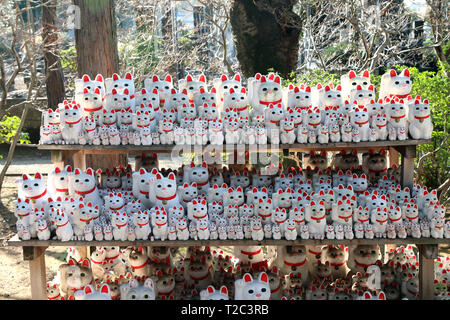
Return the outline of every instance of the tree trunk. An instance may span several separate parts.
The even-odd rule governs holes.
[[[75,35],[77,55],[77,66],[78,76],[82,77],[83,74],[87,74],[94,78],[97,74],[101,74],[105,77],[111,77],[113,73],[118,72],[119,66],[119,62],[117,44],[116,25],[114,9],[114,0],[74,0],[74,4],[80,8],[80,28],[75,30]]]
[[[75,0],[72,2],[80,8],[80,28],[75,30],[75,34],[77,57],[77,67],[78,77],[88,74],[91,78],[101,73],[106,78],[119,71],[119,61],[117,43],[116,25],[114,7],[114,0]],[[101,169],[112,168],[121,164],[126,166],[127,162],[127,155],[115,155],[86,155],[86,166],[96,169]]]
[[[296,70],[298,60],[299,40],[301,28],[301,18],[292,11],[295,1],[293,0],[258,0],[254,1],[244,0],[235,0],[230,13],[232,29],[234,34],[238,60],[239,60],[242,72],[247,78],[258,72],[266,75],[268,69],[272,68],[284,77],[288,77],[291,72]]]
[[[43,31],[42,35],[43,39],[43,46],[45,65],[45,72],[48,76],[46,83],[46,91],[49,108],[56,108],[58,104],[64,101],[65,97],[64,75],[62,69],[59,57],[58,35],[55,23],[55,17],[57,0],[48,0],[42,8],[42,13]]]

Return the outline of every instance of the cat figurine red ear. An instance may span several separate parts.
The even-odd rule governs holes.
[[[217,290],[212,286],[208,286],[208,288],[204,290],[200,291],[200,300],[229,300],[229,295],[227,287],[223,285],[224,286],[221,286],[219,290]]]
[[[253,279],[250,273],[244,274],[243,278],[235,281],[235,300],[270,300],[271,292],[269,284],[267,272],[260,272],[257,279]]]

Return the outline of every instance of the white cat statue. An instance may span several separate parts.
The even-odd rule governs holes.
[[[74,235],[73,231],[72,226],[67,215],[62,211],[61,211],[56,214],[55,218],[56,230],[56,236],[58,240],[63,241],[69,241],[73,239],[73,235]]]
[[[18,186],[18,197],[24,199],[28,199],[31,203],[33,209],[42,209],[46,207],[48,203],[48,199],[50,195],[48,191],[46,183],[42,175],[38,171],[32,179],[28,174],[23,174],[22,178],[18,178],[16,181]]]
[[[235,293],[234,300],[270,300],[271,293],[268,276],[265,272],[261,272],[257,279],[253,279],[252,275],[249,273],[244,274],[243,278],[235,281]]]
[[[358,106],[360,107],[356,107],[349,113],[350,119],[351,124],[352,123],[353,127],[359,129],[360,141],[368,141],[369,137],[369,132],[370,128],[369,121],[369,116],[367,108],[363,108],[362,106]]]
[[[86,203],[91,202],[95,207],[95,205],[102,209],[103,206],[103,200],[100,195],[97,185],[97,178],[94,171],[89,167],[84,173],[78,168],[76,168],[73,175],[69,175],[69,195],[75,197],[82,197]]]
[[[39,144],[53,144],[54,142],[52,134],[52,126],[48,125],[41,125],[40,128],[40,139]]]
[[[368,70],[364,70],[359,77],[356,75],[355,71],[351,70],[348,74],[341,75],[342,94],[344,98],[344,99],[348,99],[350,94],[351,89],[356,89],[358,85],[365,89],[370,85],[370,73]]]
[[[107,283],[103,283],[98,290],[95,289],[93,285],[90,284],[84,287],[84,289],[76,291],[75,294],[75,300],[112,300],[111,291],[110,292],[110,287]]]
[[[412,85],[410,78],[410,73],[408,69],[405,69],[399,74],[394,70],[391,69],[388,73],[383,74],[381,80],[379,98],[383,99],[386,97],[393,98],[391,97],[405,98],[411,93]]]
[[[160,79],[156,74],[151,77],[144,80],[144,85],[145,89],[149,92],[153,92],[154,89],[156,89],[159,95],[160,107],[162,107],[166,110],[175,109],[176,111],[176,104],[172,105],[168,100],[169,100],[171,93],[171,89],[173,88],[172,77],[168,74],[164,79]],[[167,105],[166,103],[167,100]]]
[[[148,240],[150,233],[151,233],[150,220],[149,214],[147,210],[141,211],[140,210],[135,213],[134,214],[134,219],[136,239],[139,240]]]
[[[281,121],[280,129],[281,131],[280,135],[280,139],[282,144],[294,144],[296,139],[295,129],[294,125],[294,121],[293,119],[283,118],[285,119]]]
[[[176,178],[175,174],[172,172],[166,177],[168,178],[164,177],[159,173],[156,174],[154,179],[150,179],[149,196],[149,200],[157,206],[166,208],[167,211],[171,207],[176,206],[180,206],[180,203],[177,191]]]
[[[113,234],[114,240],[119,241],[126,241],[128,238],[128,217],[126,212],[116,212],[116,213],[112,215]]]
[[[409,133],[413,139],[431,139],[433,130],[433,125],[431,121],[430,114],[430,107],[427,99],[422,102],[416,99],[414,103],[409,105],[408,117],[409,127]]]
[[[66,104],[62,113],[61,114],[61,125],[62,137],[66,144],[78,144],[79,135],[82,130],[82,124],[81,122],[82,118],[81,109],[80,105],[76,104],[74,105],[70,104]]]
[[[261,76],[259,81],[257,81],[253,87],[251,104],[253,108],[251,116],[252,116],[253,122],[257,115],[264,116],[264,110],[269,107],[270,104],[275,105],[282,103],[282,94],[281,77],[271,74],[267,77],[265,76]]]
[[[325,235],[326,221],[326,216],[324,202],[322,201],[317,202],[311,201],[309,206],[305,207],[305,219],[308,223],[310,237],[312,237],[315,239],[324,239]]]
[[[153,228],[153,235],[156,240],[160,240],[164,241],[167,239],[168,235],[168,219],[167,214],[164,209],[160,211],[158,210],[153,212],[152,211],[151,221]]]

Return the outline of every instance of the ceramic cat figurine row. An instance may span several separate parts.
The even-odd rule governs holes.
[[[44,113],[40,144],[76,144],[111,145],[191,144],[252,144],[279,143],[280,139],[282,144],[304,143],[353,142],[387,140],[406,140],[410,134],[413,139],[426,139],[431,136],[433,129],[430,117],[430,107],[427,100],[421,100],[419,96],[414,99],[410,96],[412,86],[409,72],[406,68],[398,75],[394,69],[382,76],[380,96],[377,101],[374,87],[370,82],[370,73],[366,70],[358,77],[353,70],[341,77],[341,84],[335,86],[331,84],[312,87],[304,84],[282,88],[280,76],[272,74],[264,75],[258,74],[248,79],[247,88],[242,85],[240,75],[229,78],[225,75],[213,80],[212,88],[209,92],[206,76],[202,74],[195,80],[191,74],[178,82],[178,90],[174,88],[171,75],[167,75],[164,80],[155,75],[145,80],[143,90],[135,90],[133,76],[129,72],[122,78],[117,74],[105,79],[99,74],[93,80],[87,75],[75,80],[75,96],[72,102],[65,101]]]
[[[149,172],[144,168],[132,173],[131,167],[108,170],[102,174],[89,168],[84,172],[67,166],[63,169],[55,168],[46,180],[39,172],[33,177],[26,174],[17,180],[19,199],[15,202],[18,232],[21,239],[99,240],[189,240],[228,239],[232,240],[251,239],[325,239],[433,237],[442,238],[449,236],[448,228],[450,224],[445,221],[445,207],[438,202],[436,191],[429,192],[423,187],[401,188],[395,175],[388,176],[385,151],[363,154],[363,165],[353,168],[360,163],[356,154],[342,152],[337,155],[333,163],[335,169],[326,168],[326,154],[308,154],[303,158],[307,169],[292,168],[276,173],[265,175],[255,171],[231,172],[209,168],[206,164],[183,166],[176,171],[153,168]],[[351,169],[341,170],[349,165],[353,165]]]
[[[221,249],[213,250],[204,246],[189,247],[181,257],[175,258],[175,251],[168,247],[129,247],[122,249],[115,247],[97,247],[90,259],[81,259],[78,263],[72,256],[75,251],[70,251],[66,262],[59,267],[59,275],[46,287],[49,300],[66,299],[85,300],[179,300],[365,300],[369,299],[392,300],[403,299],[414,300],[419,298],[418,280],[419,268],[417,249],[410,245],[397,247],[386,253],[386,260],[382,263],[380,248],[376,245],[353,245],[347,247],[343,245],[320,245],[316,246],[294,245],[278,247],[272,252],[268,247],[265,265],[255,266],[233,255],[226,254]],[[436,270],[435,290],[438,301],[447,299],[449,290],[447,282],[450,269],[448,259],[440,257],[435,260]],[[371,266],[381,269],[379,283],[374,287],[370,272]],[[117,256],[126,269],[114,271],[108,267]],[[95,266],[102,266],[103,272],[99,274]]]

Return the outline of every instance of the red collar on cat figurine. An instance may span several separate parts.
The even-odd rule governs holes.
[[[280,104],[282,101],[282,99],[277,100],[272,102],[259,101],[260,104],[264,105],[268,105],[273,104],[273,105]]]
[[[392,98],[398,97],[399,98],[407,98],[409,94],[397,95],[399,94],[390,94],[389,97]]]
[[[109,208],[112,210],[119,210],[123,208],[125,204],[123,204],[123,205],[117,208]]]
[[[42,197],[47,193],[47,189],[45,189],[43,193],[39,195],[35,196],[26,196],[26,200],[27,199],[33,200],[38,199]]]
[[[85,195],[93,192],[96,188],[96,186],[93,187],[93,188],[87,191],[79,191],[75,190],[76,193],[80,195]]]
[[[330,263],[331,266],[337,267],[345,265],[346,261],[344,261],[344,262],[336,264],[337,263]]]
[[[50,300],[60,299],[60,294],[56,295],[58,296],[52,297],[48,297],[49,301]]]
[[[104,106],[100,106],[100,107],[92,109],[88,108],[84,108],[84,111],[91,112],[93,112],[101,110],[103,107]]]
[[[280,283],[277,288],[276,288],[272,290],[271,289],[271,293],[275,293],[279,291],[281,287],[281,283]]]
[[[199,277],[195,277],[191,275],[190,276],[191,279],[195,281],[200,281],[208,278],[209,274],[209,272],[208,272],[203,276]]]
[[[256,255],[260,253],[262,249],[261,247],[260,249],[254,252],[245,251],[241,250],[240,252],[245,255],[249,256],[250,255]]]
[[[296,263],[291,263],[284,260],[284,264],[292,267],[293,266],[297,267],[300,266],[304,265],[306,262],[306,257],[302,262]]]
[[[173,289],[168,292],[164,292],[158,291],[158,295],[168,296],[169,295],[175,290]]]
[[[210,180],[207,180],[204,182],[197,183],[197,186],[202,186],[206,185],[209,181]]]
[[[81,121],[81,117],[78,121],[71,122],[67,121],[65,121],[65,123],[70,125],[77,124]]]
[[[367,268],[373,264],[365,264],[361,263],[356,260],[355,259],[355,264],[360,267]]]
[[[156,196],[157,199],[159,200],[166,201],[174,199],[176,197],[177,193],[176,192],[173,196],[167,197],[160,197]]]
[[[139,266],[132,266],[133,269],[139,269],[145,267],[148,263],[150,259],[147,259],[144,264],[143,264]]]

